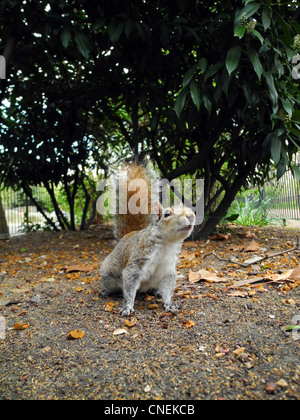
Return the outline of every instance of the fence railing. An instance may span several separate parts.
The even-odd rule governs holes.
[[[16,191],[10,188],[0,189],[2,203],[5,213],[10,235],[15,235],[23,231],[29,231],[31,226],[39,227],[43,228],[45,225],[45,219],[42,215],[32,203],[28,197],[21,191]],[[33,195],[35,199],[47,214],[47,215],[55,217],[55,213],[53,211],[53,206],[50,198],[44,187],[33,187]]]
[[[300,220],[300,181],[297,181],[292,171],[288,171],[279,181],[274,182],[267,185],[268,195],[270,195],[270,189],[273,189],[272,195],[272,199],[270,207],[272,216],[282,219],[295,219]]]

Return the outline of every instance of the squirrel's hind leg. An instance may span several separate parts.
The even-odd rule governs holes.
[[[122,293],[121,281],[111,276],[102,276],[102,281],[103,291],[101,292],[101,296],[103,297],[107,297],[111,295],[117,295]]]

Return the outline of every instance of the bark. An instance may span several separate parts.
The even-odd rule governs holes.
[[[6,219],[5,213],[2,202],[1,197],[0,195],[0,240],[4,240],[9,239],[10,236],[9,231],[8,225]]]
[[[231,187],[227,190],[225,195],[223,199],[217,209],[208,219],[203,226],[196,229],[194,235],[195,239],[206,239],[215,232],[215,230],[221,219],[225,217],[230,207],[236,196],[246,181],[247,177],[251,170],[250,164],[241,169],[237,175],[235,180]]]

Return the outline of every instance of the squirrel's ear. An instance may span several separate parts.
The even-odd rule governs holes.
[[[154,213],[158,221],[159,220],[162,218],[163,211],[163,208],[161,204],[159,202],[155,202],[153,206]]]

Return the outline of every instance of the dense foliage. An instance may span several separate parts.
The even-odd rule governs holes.
[[[86,204],[81,227],[88,227],[88,215],[95,201],[95,186],[87,173],[98,168],[104,175],[113,163],[133,154],[140,159],[149,154],[163,176],[170,179],[193,174],[205,178],[206,221],[200,234],[208,235],[224,216],[239,190],[247,183],[260,184],[267,177],[271,165],[276,165],[278,178],[282,176],[300,145],[299,76],[296,58],[300,48],[299,2],[239,0],[235,1],[155,0],[148,2],[143,0],[27,1],[2,0],[0,7],[0,51],[7,61],[7,80],[1,80],[1,142],[0,173],[6,184],[22,187],[30,197],[32,185],[44,184],[55,203],[55,186],[60,183],[64,186],[70,209],[70,220],[55,206],[61,227],[75,229],[74,207],[77,194],[85,195]]]

